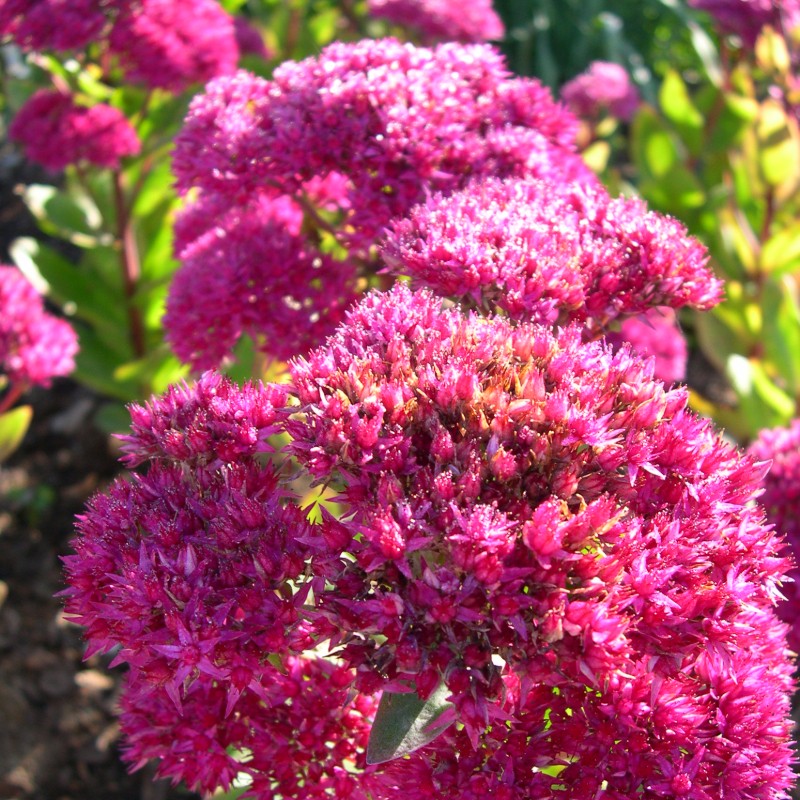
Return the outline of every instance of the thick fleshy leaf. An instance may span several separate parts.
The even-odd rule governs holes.
[[[452,720],[437,726],[437,720],[451,705],[446,699],[451,693],[443,682],[426,700],[420,699],[416,693],[402,693],[384,692],[372,727],[367,749],[367,764],[379,764],[409,754],[431,742],[452,724]]]

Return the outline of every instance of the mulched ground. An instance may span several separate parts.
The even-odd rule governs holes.
[[[0,799],[5,800],[163,800],[197,797],[160,782],[154,783],[148,773],[129,776],[119,758],[117,729],[114,712],[121,671],[105,669],[108,659],[93,658],[83,662],[80,630],[63,619],[60,601],[53,596],[64,587],[59,556],[69,551],[73,520],[91,494],[105,485],[118,471],[111,439],[91,423],[100,400],[72,382],[60,381],[48,392],[40,391],[32,394],[35,408],[34,423],[20,451],[0,468]]]

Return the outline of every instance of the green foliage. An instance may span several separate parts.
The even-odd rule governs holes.
[[[448,728],[451,723],[437,724],[437,719],[452,705],[446,701],[451,691],[442,682],[427,699],[423,700],[414,692],[405,693],[383,692],[370,734],[367,751],[367,764],[380,764],[409,754],[431,742]]]
[[[0,463],[7,459],[20,445],[29,427],[32,417],[32,407],[28,405],[22,405],[0,414]]]

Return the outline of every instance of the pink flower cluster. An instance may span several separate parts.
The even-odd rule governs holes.
[[[707,250],[676,220],[649,211],[639,199],[611,198],[603,188],[551,181],[490,180],[469,184],[464,190],[445,197],[437,194],[392,225],[381,251],[394,274],[411,276],[412,283],[486,311],[502,310],[514,319],[553,323],[568,320],[590,321],[601,329],[618,316],[643,313],[655,305],[709,307],[720,301],[721,285],[707,266]]]
[[[796,0],[689,0],[689,5],[700,10],[708,12],[714,19],[722,32],[738,36],[746,47],[751,48],[764,27],[768,25],[779,31],[788,33],[800,24],[800,3]]]
[[[5,0],[0,6],[0,37],[10,37],[25,49],[62,51],[80,49],[94,42],[102,42],[119,61],[129,80],[178,92],[193,84],[234,72],[239,56],[233,19],[215,0]]]
[[[800,558],[800,420],[795,420],[788,428],[764,429],[751,445],[749,451],[753,457],[769,464],[769,471],[763,479],[764,492],[760,499],[761,505],[765,508],[768,519],[785,538],[795,560],[795,565],[789,574],[791,581],[783,586],[782,591],[787,601],[780,604],[778,610],[781,617],[790,627],[789,642],[795,652],[800,652],[800,567],[796,566]]]
[[[91,106],[78,105],[72,96],[55,90],[41,89],[27,101],[14,118],[9,128],[9,138],[22,144],[26,157],[53,171],[63,170],[67,165],[85,162],[99,167],[115,169],[119,167],[122,159],[139,153],[141,145],[136,132],[120,110],[102,103]]]
[[[430,191],[450,191],[463,184],[466,177],[503,168],[508,172],[529,171],[525,158],[537,147],[540,172],[595,181],[572,150],[576,122],[535,79],[510,78],[500,55],[487,46],[446,44],[433,49],[418,48],[391,40],[365,41],[352,44],[332,44],[315,58],[281,64],[271,82],[245,73],[211,82],[204,93],[195,99],[175,147],[174,170],[181,192],[196,187],[235,201],[266,185],[293,196],[300,195],[306,182],[333,174],[343,175],[348,183],[343,221],[336,227],[352,247],[367,249],[390,219],[406,211]]]
[[[145,406],[132,406],[132,433],[122,439],[128,465],[152,461],[147,475],[117,480],[105,494],[96,495],[79,521],[74,555],[64,558],[70,587],[65,591],[67,612],[87,628],[88,654],[118,649],[114,661],[130,665],[122,706],[122,726],[127,738],[125,756],[136,769],[154,756],[161,759],[160,774],[207,792],[229,784],[240,773],[251,774],[256,797],[345,797],[354,781],[342,765],[349,761],[363,768],[363,747],[375,701],[365,696],[349,707],[345,701],[352,674],[328,662],[294,657],[314,644],[300,612],[311,591],[321,589],[320,579],[305,580],[307,558],[317,550],[307,518],[277,481],[274,469],[261,463],[286,401],[285,388],[247,383],[241,390],[228,379],[208,372],[194,387],[177,387]],[[245,748],[253,753],[245,764],[235,754]]]
[[[353,298],[357,278],[369,280],[377,269],[374,244],[391,219],[402,215],[432,192],[450,192],[462,187],[471,176],[517,175],[592,184],[597,182],[572,148],[577,122],[534,80],[510,77],[499,54],[487,46],[448,44],[429,50],[388,40],[331,45],[316,58],[280,65],[271,82],[242,72],[212,81],[194,101],[176,144],[173,164],[180,192],[195,192],[179,223],[176,252],[183,265],[170,294],[165,325],[177,354],[198,369],[220,365],[243,331],[249,333],[264,352],[285,358],[322,342]],[[204,330],[210,319],[213,331]]]
[[[640,103],[639,92],[631,82],[625,69],[620,65],[610,62],[594,61],[586,71],[566,83],[561,89],[561,98],[577,116],[591,120],[598,120],[605,112],[626,122],[632,118]]]
[[[151,459],[149,472],[95,497],[79,522],[75,555],[67,557],[67,612],[87,628],[90,653],[118,647],[116,661],[130,664],[122,718],[126,756],[135,767],[159,757],[160,773],[207,792],[243,773],[252,781],[247,796],[300,798],[485,797],[488,792],[506,800],[610,797],[778,800],[792,779],[788,711],[792,669],[773,606],[788,563],[753,500],[763,471],[686,410],[687,395],[652,380],[652,365],[623,346],[616,354],[602,343],[583,343],[579,326],[559,330],[446,309],[434,295],[402,286],[366,296],[324,346],[292,364],[288,386],[236,385],[211,373],[133,411],[133,431],[124,444],[129,465]],[[377,689],[429,693],[443,680],[451,693],[453,726],[426,748],[381,770],[364,766],[364,747]],[[268,465],[271,434],[290,434],[290,453],[312,479],[338,489],[338,513],[310,522],[285,486],[297,473]],[[337,664],[301,655],[326,643],[335,649]]]
[[[288,800],[370,800],[370,777],[364,774],[366,744],[376,704],[373,698],[361,695],[350,701],[347,691],[352,679],[350,672],[318,657],[309,659],[288,656],[280,668],[269,667],[257,691],[247,690],[242,694],[233,710],[229,710],[226,689],[210,681],[195,681],[186,689],[180,710],[159,691],[142,692],[128,679],[121,702],[121,729],[125,740],[123,756],[137,770],[153,759],[159,759],[158,776],[184,782],[197,791],[211,794],[221,786],[228,790],[234,779],[247,779],[250,787],[243,796],[267,800],[278,797]]]
[[[368,11],[372,16],[384,18],[393,23],[411,28],[419,32],[425,42],[429,43],[440,41],[478,42],[503,39],[505,32],[502,21],[493,9],[491,0],[472,0],[468,3],[461,3],[456,0],[368,0]]]
[[[643,314],[626,318],[622,321],[619,332],[607,334],[606,339],[616,346],[625,341],[636,351],[647,357],[654,357],[654,377],[668,384],[684,381],[686,374],[688,355],[687,343],[679,327],[677,317],[673,309],[666,307],[655,307]]]
[[[464,725],[394,769],[407,777],[397,787],[413,796],[484,797],[487,790],[508,798],[600,797],[778,798],[791,780],[787,711],[792,669],[774,607],[787,561],[780,557],[775,536],[752,503],[762,471],[687,410],[687,394],[652,380],[652,365],[624,348],[614,355],[601,343],[582,344],[580,328],[559,331],[444,310],[434,296],[397,286],[390,293],[368,295],[326,345],[292,364],[291,452],[316,480],[337,487],[342,516],[315,535],[329,547],[349,554],[317,597],[317,612],[333,630],[332,641],[362,691],[413,686],[425,696],[443,679],[450,690],[455,715]],[[515,700],[507,681],[520,686]]]
[[[197,370],[212,368],[224,362],[243,333],[248,332],[269,355],[284,360],[323,341],[342,319],[343,311],[355,297],[356,266],[325,254],[301,235],[302,209],[287,196],[276,198],[262,193],[254,196],[248,203],[231,207],[213,196],[187,208],[177,225],[176,249],[182,265],[172,281],[164,322],[168,338],[177,356]],[[203,230],[207,223],[213,222],[211,229]]]
[[[77,336],[68,323],[49,314],[44,308],[42,299],[33,286],[14,266],[0,266],[0,374],[12,384],[26,388],[35,384],[48,385],[53,377],[68,375],[74,368],[74,357],[78,350]]]

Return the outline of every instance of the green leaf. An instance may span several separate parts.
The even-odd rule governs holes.
[[[69,312],[99,328],[109,329],[123,336],[127,335],[127,325],[120,296],[111,291],[89,271],[71,263],[50,247],[32,238],[23,237],[14,240],[9,249],[13,260],[30,281],[42,291],[49,294]]]
[[[634,163],[645,178],[650,178],[659,180],[669,174],[680,160],[678,149],[672,134],[663,122],[652,109],[644,108],[637,115],[633,124],[631,144]]]
[[[411,753],[432,741],[442,733],[451,723],[436,725],[436,720],[452,705],[445,700],[451,693],[443,682],[434,691],[427,700],[422,700],[415,692],[405,693],[383,692],[370,735],[367,750],[367,764],[383,763]]]
[[[774,276],[782,276],[793,272],[800,268],[800,221],[796,221],[777,232],[764,243],[760,256],[760,265],[762,269]]]
[[[673,124],[692,153],[697,153],[701,147],[705,120],[703,116],[691,100],[687,87],[679,73],[671,69],[665,76],[659,95],[659,101],[665,117]]]
[[[776,368],[791,393],[796,396],[800,393],[800,310],[797,303],[797,283],[788,277],[778,283],[769,280],[764,285],[762,294],[763,320],[763,337],[766,357]]]
[[[91,246],[97,242],[98,236],[102,234],[102,217],[96,206],[86,194],[66,193],[50,185],[31,184],[25,188],[22,194],[23,201],[39,223],[41,228],[47,233],[65,238],[79,246]]]
[[[741,412],[748,425],[752,436],[764,428],[788,425],[795,413],[795,402],[768,376],[761,362],[736,354],[729,357],[725,372],[738,397]]]
[[[800,138],[797,132],[797,127],[787,115],[781,104],[773,100],[767,100],[762,104],[760,117],[756,128],[759,142],[759,164],[763,178],[770,186],[779,186],[785,183],[796,182],[800,173]]]
[[[16,407],[0,416],[0,463],[14,452],[21,443],[29,427],[32,417],[32,407],[28,405]]]

